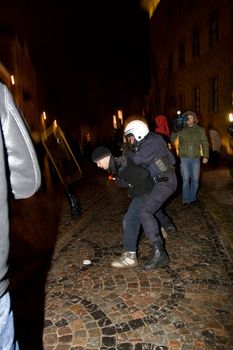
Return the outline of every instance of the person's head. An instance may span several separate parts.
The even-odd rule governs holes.
[[[99,146],[93,151],[92,156],[92,161],[97,164],[97,166],[105,170],[107,170],[109,167],[110,160],[111,156],[111,152],[108,148],[103,146]]]
[[[192,127],[194,125],[198,123],[198,119],[196,113],[195,113],[192,111],[187,111],[181,116],[186,117],[188,118],[186,123],[188,127]]]
[[[139,144],[143,139],[149,132],[149,128],[146,122],[145,122],[141,120],[132,120],[134,121],[130,121],[126,126],[124,130],[124,137],[125,137],[128,144],[131,145]]]
[[[169,138],[170,136],[170,131],[168,123],[166,116],[162,115],[158,115],[154,117],[155,125],[155,132]]]
[[[156,115],[154,118],[156,126],[158,127],[161,126],[168,125],[168,123],[167,118],[163,115]]]

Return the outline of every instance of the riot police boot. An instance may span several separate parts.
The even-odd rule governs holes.
[[[145,261],[144,266],[145,270],[150,270],[155,269],[158,267],[160,267],[168,264],[169,262],[169,258],[167,253],[164,248],[162,244],[161,244],[156,243],[152,245],[152,253],[150,258]]]
[[[165,231],[166,231],[169,236],[172,235],[174,235],[177,231],[177,230],[174,224],[172,223],[169,224],[164,226]]]
[[[164,219],[161,223],[161,228],[163,228],[166,232],[168,236],[172,236],[172,235],[176,234],[177,230],[177,229],[170,217],[168,217]]]

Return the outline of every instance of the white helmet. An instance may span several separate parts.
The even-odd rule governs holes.
[[[148,134],[149,130],[148,126],[144,121],[138,120],[134,120],[130,122],[129,122],[125,128],[124,131],[124,136],[131,134],[135,137],[136,141],[139,142]]]

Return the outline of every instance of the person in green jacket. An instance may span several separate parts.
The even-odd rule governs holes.
[[[204,128],[198,125],[198,121],[196,113],[190,111],[186,111],[182,116],[183,118],[187,118],[187,120],[184,124],[184,127],[180,130],[172,131],[171,136],[171,142],[176,145],[177,154],[180,159],[180,167],[183,184],[182,185],[182,198],[183,204],[186,208],[191,204],[195,204],[197,201],[197,193],[199,185],[200,172],[201,158],[204,165],[208,162],[209,154],[209,145],[207,136]]]

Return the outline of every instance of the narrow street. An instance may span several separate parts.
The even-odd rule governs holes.
[[[109,182],[105,173],[90,166],[77,187],[77,193],[82,203],[83,213],[81,218],[74,219],[70,217],[69,206],[61,191],[47,195],[42,194],[19,205],[20,211],[14,202],[13,209],[18,215],[13,219],[12,256],[12,294],[16,317],[16,329],[22,345],[22,349],[39,350],[104,350],[202,350],[206,349],[233,350],[233,266],[232,262],[233,222],[232,210],[233,198],[233,185],[229,170],[224,168],[206,171],[202,175],[198,205],[187,209],[183,209],[180,190],[168,204],[167,211],[172,218],[177,228],[177,233],[166,238],[166,247],[171,259],[170,265],[150,272],[144,272],[141,262],[135,269],[112,269],[109,264],[113,257],[120,254],[122,250],[122,233],[121,220],[129,202],[124,189],[115,188],[114,183]],[[149,252],[149,243],[143,233],[140,238],[138,255],[140,263]],[[19,214],[27,217],[25,221],[19,221]],[[85,259],[92,261],[90,265],[82,264]]]

